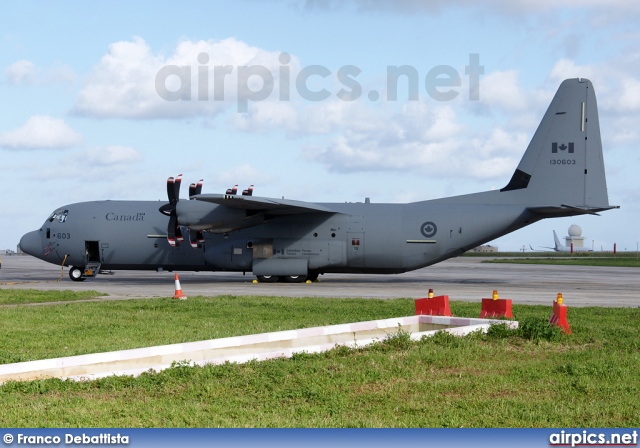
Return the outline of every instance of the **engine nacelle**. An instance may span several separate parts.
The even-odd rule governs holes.
[[[181,201],[177,202],[176,207],[177,218],[180,225],[186,226],[193,230],[200,231],[206,230],[215,233],[225,233],[244,228],[255,226],[264,223],[264,215],[259,213],[248,216],[247,210],[227,207],[202,201],[192,200],[190,201]]]

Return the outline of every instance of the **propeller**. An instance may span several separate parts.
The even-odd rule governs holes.
[[[242,195],[245,196],[252,196],[254,184],[250,185],[248,189],[242,191]]]
[[[169,203],[164,205],[159,208],[160,212],[170,217],[167,232],[167,237],[168,241],[171,246],[176,246],[178,241],[183,241],[182,232],[177,220],[177,216],[176,207],[179,200],[179,195],[182,178],[182,174],[180,174],[174,179],[173,177],[169,177],[167,181],[167,192]]]
[[[190,200],[193,196],[201,194],[202,189],[203,185],[203,179],[201,179],[197,184],[195,183],[190,184],[189,189],[189,194]]]
[[[183,230],[178,221],[177,210],[177,205],[179,201],[179,196],[182,179],[182,173],[175,178],[169,177],[167,181],[167,192],[169,203],[162,205],[158,210],[169,217],[167,233],[167,240],[171,246],[179,246],[179,243],[184,241]],[[189,241],[192,247],[197,248],[199,244],[205,243],[204,232],[200,230],[194,231],[186,227],[188,233]],[[193,197],[201,194],[203,183],[202,178],[199,182],[190,184],[189,189],[189,195],[191,199],[196,199]]]
[[[237,193],[238,187],[237,183],[234,187],[231,188],[226,190],[226,194],[229,195],[236,195]]]

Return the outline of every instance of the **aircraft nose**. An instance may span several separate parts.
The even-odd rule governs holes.
[[[25,253],[35,256],[39,255],[42,251],[42,244],[40,235],[40,231],[31,231],[24,235],[21,239],[19,245],[21,250]]]

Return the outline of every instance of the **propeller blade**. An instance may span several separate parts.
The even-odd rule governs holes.
[[[170,246],[177,246],[179,241],[183,241],[182,231],[178,223],[176,208],[179,198],[180,187],[182,179],[182,174],[180,174],[175,178],[169,177],[167,181],[167,192],[169,203],[162,205],[159,209],[160,212],[170,217],[167,232],[167,239]]]
[[[161,206],[159,209],[160,212],[168,216],[170,216],[175,209],[175,205],[169,203]]]
[[[173,204],[177,199],[175,195],[175,191],[174,186],[175,180],[173,177],[169,177],[167,181],[167,194],[169,201]]]
[[[205,243],[204,235],[202,231],[198,230],[199,231],[195,231],[190,229],[189,233],[189,237],[190,243],[193,248],[197,248],[201,246],[200,245]]]
[[[180,186],[181,184],[182,178],[182,174],[179,174],[175,179],[173,184],[174,188],[174,196],[176,203],[179,199]]]
[[[189,237],[190,245],[194,248],[198,248],[198,244],[197,237],[194,232],[195,231],[190,230],[189,233]]]
[[[190,184],[189,189],[189,196],[190,198],[196,195],[202,194],[201,193],[203,184],[203,180],[201,179],[197,184],[195,183]]]
[[[184,241],[184,238],[182,233],[182,229],[180,225],[177,225],[176,228],[175,232],[177,241],[182,242]]]
[[[252,183],[248,189],[244,190],[243,189],[242,195],[247,196],[252,196],[253,190],[254,185]]]
[[[170,245],[171,246],[175,246],[177,245],[176,238],[177,220],[177,216],[175,214],[171,214],[170,217],[167,232],[167,239]]]

